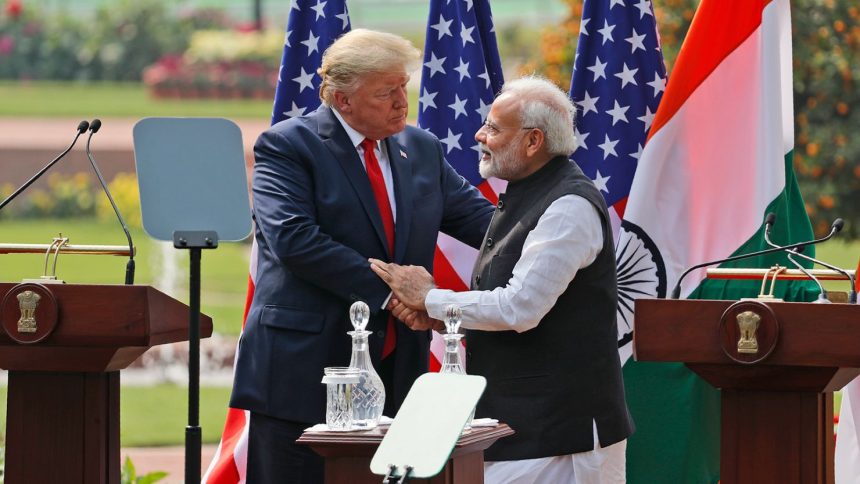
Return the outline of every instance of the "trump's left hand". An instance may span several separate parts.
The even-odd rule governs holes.
[[[420,266],[403,266],[393,263],[387,263],[377,259],[369,259],[373,271],[389,285],[393,292],[395,297],[409,308],[422,311],[426,310],[424,301],[428,292],[435,287],[432,275]]]

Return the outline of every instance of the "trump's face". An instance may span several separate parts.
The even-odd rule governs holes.
[[[406,87],[410,77],[402,67],[389,72],[370,75],[360,81],[353,93],[334,92],[335,106],[349,125],[368,138],[375,140],[379,140],[400,132],[405,128],[408,111],[408,103]]]

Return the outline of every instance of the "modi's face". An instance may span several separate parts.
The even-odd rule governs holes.
[[[361,80],[354,92],[347,96],[348,107],[341,109],[341,113],[349,125],[367,137],[376,140],[382,139],[400,132],[405,128],[408,112],[408,103],[406,86],[410,77],[402,67],[391,72],[370,75]]]
[[[483,178],[495,177],[506,180],[517,179],[523,168],[520,162],[523,156],[523,135],[528,132],[522,128],[520,118],[520,107],[518,102],[510,96],[504,94],[495,100],[489,112],[486,120],[475,136],[480,148],[479,171]]]

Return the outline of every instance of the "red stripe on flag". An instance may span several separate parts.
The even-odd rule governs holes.
[[[253,279],[251,275],[249,275],[248,282],[248,286],[246,294],[245,308],[244,308],[242,328],[244,330],[245,325],[247,321],[247,317],[250,309],[254,294],[255,290],[255,285]]]
[[[455,291],[467,291],[468,287],[451,265],[447,258],[437,245],[435,249],[434,264],[434,268],[433,272],[435,281],[438,287]]]
[[[486,199],[490,201],[494,205],[498,203],[498,196],[495,192],[490,184],[486,180],[477,186],[478,189]]]
[[[763,9],[771,0],[703,0],[696,12],[675,64],[676,67],[669,79],[670,89],[666,88],[649,132],[648,139],[670,120],[696,89],[716,68],[727,57],[761,25]]]
[[[626,207],[628,201],[628,197],[624,197],[624,198],[615,203],[612,207],[614,208],[619,218],[623,219]]]
[[[206,484],[234,484],[240,481],[240,477],[239,472],[236,464],[234,454],[236,446],[242,435],[247,424],[244,411],[239,409],[229,408],[226,418],[218,460],[213,462],[210,466],[207,479],[205,480]]]

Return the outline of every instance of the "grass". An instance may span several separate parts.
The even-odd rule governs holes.
[[[151,98],[142,83],[73,83],[42,81],[19,82],[15,81],[0,81],[0,117],[59,117],[92,118],[123,117],[138,118],[150,116],[169,117],[221,117],[231,119],[251,119],[270,120],[272,111],[272,100],[221,100],[217,99],[169,100]],[[417,85],[409,91],[410,113],[413,124],[417,118],[419,93]]]
[[[142,83],[79,83],[40,81],[25,82],[3,81],[0,85],[0,116],[51,117],[130,117],[134,118],[154,116],[221,117],[233,119],[251,118],[268,120],[271,116],[272,100],[168,100],[151,98]]]
[[[228,335],[239,335],[248,275],[249,245],[242,243],[222,243],[218,249],[203,251],[201,266],[202,290],[201,301],[202,311],[213,317],[216,332]],[[59,231],[70,238],[72,244],[94,244],[123,245],[128,242],[115,222],[102,222],[91,219],[70,219],[12,220],[0,219],[0,241],[7,243],[47,244]],[[59,278],[71,283],[92,284],[122,284],[124,280],[126,258],[117,257],[77,255],[60,256],[57,270]],[[140,229],[132,229],[132,237],[137,247],[135,284],[152,285],[157,274],[163,271],[160,245]],[[42,274],[44,256],[35,254],[20,255],[0,255],[0,281],[16,281],[25,278],[36,278]],[[188,302],[188,256],[186,251],[178,251],[176,290],[172,296],[184,302]]]
[[[137,447],[175,445],[181,445],[185,438],[185,427],[187,423],[187,388],[171,385],[160,385],[149,387],[130,386],[121,388],[120,404],[121,408],[120,437],[121,447]],[[230,393],[230,388],[212,387],[202,387],[200,391],[200,424],[203,431],[203,443],[218,443],[222,432]],[[0,389],[0,401],[2,405],[0,413],[0,429],[6,429],[6,398],[7,388],[3,385]]]

